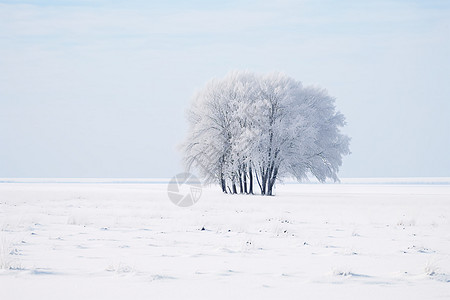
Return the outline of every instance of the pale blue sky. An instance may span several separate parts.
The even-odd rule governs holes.
[[[175,150],[186,132],[185,112],[193,93],[212,77],[222,77],[230,70],[243,69],[259,72],[282,71],[306,84],[316,84],[326,88],[337,98],[337,107],[347,118],[348,126],[343,130],[352,137],[352,155],[346,157],[340,175],[344,177],[450,176],[450,1],[141,1],[0,1],[0,177],[170,177],[182,170],[179,153]]]

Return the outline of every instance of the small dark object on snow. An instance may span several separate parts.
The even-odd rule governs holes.
[[[205,231],[206,230],[204,226],[203,228],[202,226],[201,231]]]

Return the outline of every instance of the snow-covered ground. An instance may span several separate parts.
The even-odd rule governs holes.
[[[131,180],[89,180],[83,183],[73,180],[54,182],[47,180],[0,180],[0,299],[322,299],[450,299],[450,179],[407,181],[379,181],[343,180],[344,184],[287,184],[277,186],[275,197],[223,195],[216,186],[204,188],[200,201],[192,207],[180,208],[171,203],[167,195],[167,185],[161,181]]]

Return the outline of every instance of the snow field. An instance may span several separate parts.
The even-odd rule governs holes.
[[[206,187],[199,202],[190,208],[179,208],[169,201],[165,184],[95,183],[1,183],[0,188],[0,281],[1,299],[80,299],[165,298],[227,299],[231,297],[269,299],[280,297],[326,299],[345,299],[358,297],[362,299],[443,299],[450,296],[450,185],[293,184],[278,185],[275,197],[223,195],[217,186]]]

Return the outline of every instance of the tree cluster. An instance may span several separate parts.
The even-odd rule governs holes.
[[[328,178],[338,181],[337,175],[343,156],[349,154],[349,138],[339,130],[345,125],[344,116],[335,109],[334,98],[329,96],[326,90],[315,87],[304,87],[302,83],[280,73],[272,73],[260,75],[249,72],[237,71],[228,74],[225,78],[212,80],[194,96],[191,107],[188,111],[189,133],[183,145],[184,159],[188,170],[194,168],[207,183],[219,183],[223,193],[238,193],[253,194],[256,183],[262,195],[272,195],[277,178],[292,177],[301,180],[313,175],[322,183]]]

